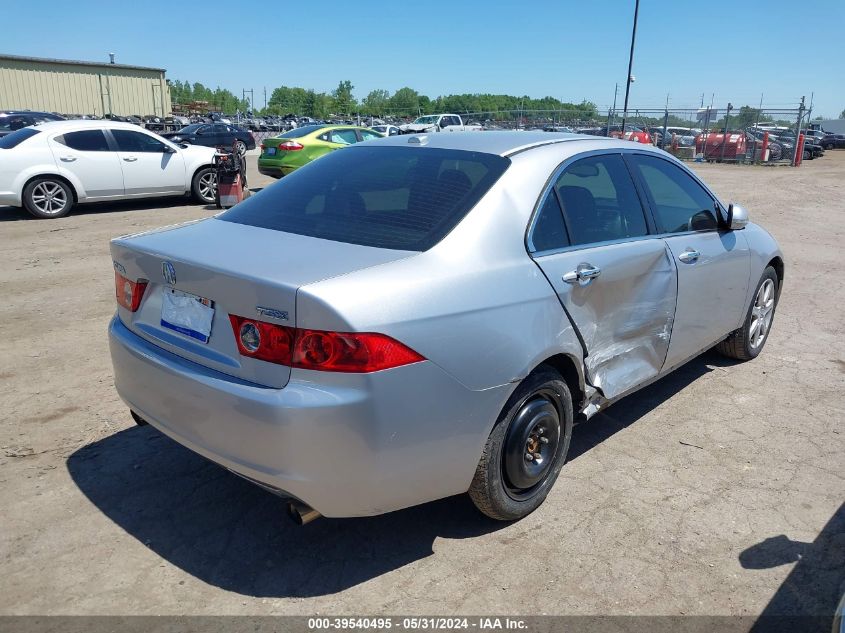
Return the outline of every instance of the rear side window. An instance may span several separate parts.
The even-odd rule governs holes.
[[[661,231],[669,233],[716,229],[718,224],[715,212],[715,201],[694,179],[678,167],[665,160],[645,155],[631,155],[631,162],[639,173],[652,204]]]
[[[104,132],[101,130],[81,130],[83,131],[70,132],[55,138],[56,141],[72,149],[79,151],[110,151]]]
[[[573,245],[579,245],[642,236],[648,233],[644,212],[632,180],[621,156],[617,154],[609,154],[582,159],[569,165],[558,179],[555,185],[562,206]]]
[[[358,142],[356,131],[353,129],[343,129],[341,130],[333,130],[331,133],[331,142],[342,144],[353,144]]]
[[[15,147],[27,139],[40,133],[39,130],[32,128],[23,128],[1,137],[0,138],[0,149],[9,149]]]
[[[455,227],[504,172],[510,163],[509,159],[491,154],[433,148],[359,146],[334,152],[294,172],[270,187],[244,201],[218,217],[227,221],[324,239],[381,248],[422,251],[429,249]]]
[[[544,202],[538,214],[531,233],[531,252],[541,252],[565,247],[570,245],[563,219],[562,212],[555,191],[551,190],[547,194]]]

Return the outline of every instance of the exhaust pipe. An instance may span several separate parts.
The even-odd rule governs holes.
[[[301,526],[302,526],[322,516],[319,512],[309,506],[298,501],[290,501],[287,507],[289,515],[294,522]]]

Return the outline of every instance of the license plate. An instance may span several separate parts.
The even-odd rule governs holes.
[[[164,288],[162,296],[161,319],[161,326],[175,331],[205,343],[209,340],[214,312],[214,302],[208,299],[170,288]]]
[[[267,156],[274,156],[276,153],[276,148],[274,147],[269,147],[265,149],[265,152]]]

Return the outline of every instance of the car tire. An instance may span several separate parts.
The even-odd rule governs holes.
[[[803,150],[803,160],[811,160],[814,158],[813,157],[812,153],[807,150]]]
[[[541,505],[554,484],[563,465],[571,442],[573,423],[573,407],[569,389],[559,373],[550,367],[541,366],[526,378],[508,400],[486,443],[468,493],[476,507],[485,515],[496,520],[511,521],[524,517]]]
[[[722,354],[730,358],[746,361],[756,358],[760,353],[766,342],[771,329],[780,293],[779,280],[776,271],[770,266],[765,269],[761,278],[756,287],[742,327],[734,331],[724,340],[717,345],[716,349]]]
[[[216,175],[214,169],[210,167],[198,169],[192,180],[192,194],[198,202],[205,204],[214,204],[216,201]]]
[[[74,204],[73,193],[68,185],[59,178],[45,177],[35,179],[28,183],[24,189],[22,197],[24,208],[33,216],[40,219],[51,219],[67,216]]]
[[[247,151],[247,147],[245,143],[241,140],[237,140],[235,143],[235,148],[237,152],[240,156],[244,156],[245,155]]]

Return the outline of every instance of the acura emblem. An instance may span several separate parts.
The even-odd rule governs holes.
[[[162,264],[162,275],[166,283],[170,285],[175,285],[176,281],[176,275],[175,270],[171,262],[165,260]]]

